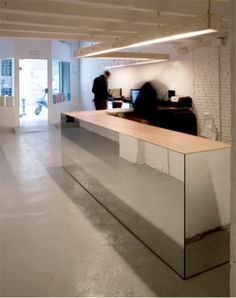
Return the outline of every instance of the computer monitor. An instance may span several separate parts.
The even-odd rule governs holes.
[[[115,98],[120,98],[122,95],[122,89],[120,88],[112,88],[114,89],[110,89],[108,90],[112,97]]]
[[[175,96],[175,90],[168,90],[168,96],[169,100],[172,96]]]
[[[134,104],[139,94],[140,90],[141,89],[131,89],[131,100],[132,104]]]

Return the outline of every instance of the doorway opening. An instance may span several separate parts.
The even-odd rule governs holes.
[[[19,59],[19,92],[20,90],[19,111],[20,127],[24,127],[47,126],[48,124],[48,63],[47,59]]]

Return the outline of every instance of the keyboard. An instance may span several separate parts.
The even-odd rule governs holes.
[[[106,110],[106,113],[109,115],[117,115],[125,113],[133,112],[135,110],[132,108],[113,108],[115,109]]]

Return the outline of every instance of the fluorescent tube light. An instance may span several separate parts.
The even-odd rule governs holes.
[[[82,48],[74,52],[74,56],[79,58],[84,57],[91,57],[95,55],[99,55],[113,52],[128,48],[148,45],[182,39],[193,37],[215,32],[221,29],[222,21],[222,17],[211,14],[207,14],[207,15],[191,19],[187,21],[158,28],[155,30],[147,32],[128,38],[121,38],[111,42],[100,43],[90,47]]]
[[[134,66],[141,65],[145,64],[158,63],[166,61],[166,60],[162,59],[164,60],[151,60],[141,61],[137,61],[126,63],[118,64],[114,64],[106,65],[106,67],[104,67],[105,69],[109,68],[108,69],[120,68]]]
[[[137,47],[142,46],[149,45],[157,43],[161,43],[175,40],[184,39],[207,34],[211,33],[216,32],[216,30],[210,29],[205,29],[207,30],[202,30],[193,32],[189,32],[180,34],[173,35],[165,37],[157,38],[158,39],[149,40],[141,42],[127,46],[127,48],[133,47]]]
[[[159,53],[153,53],[127,52],[111,52],[113,53],[96,54],[89,58],[93,58],[112,59],[132,60],[155,60],[159,60],[164,61],[169,60],[169,54]]]

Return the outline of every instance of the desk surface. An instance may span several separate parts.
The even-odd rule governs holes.
[[[166,106],[160,106],[156,109],[161,110],[166,110],[181,111],[187,111],[185,110],[189,111],[192,111],[192,108],[190,107],[176,107],[168,106],[170,107]]]
[[[206,151],[230,148],[230,145],[225,143],[214,141],[200,137],[182,133],[153,126],[118,117],[113,116],[107,114],[105,110],[99,111],[91,111],[71,112],[63,113],[66,115],[71,116],[77,119],[115,131],[156,145],[184,154],[188,154],[201,152]]]

